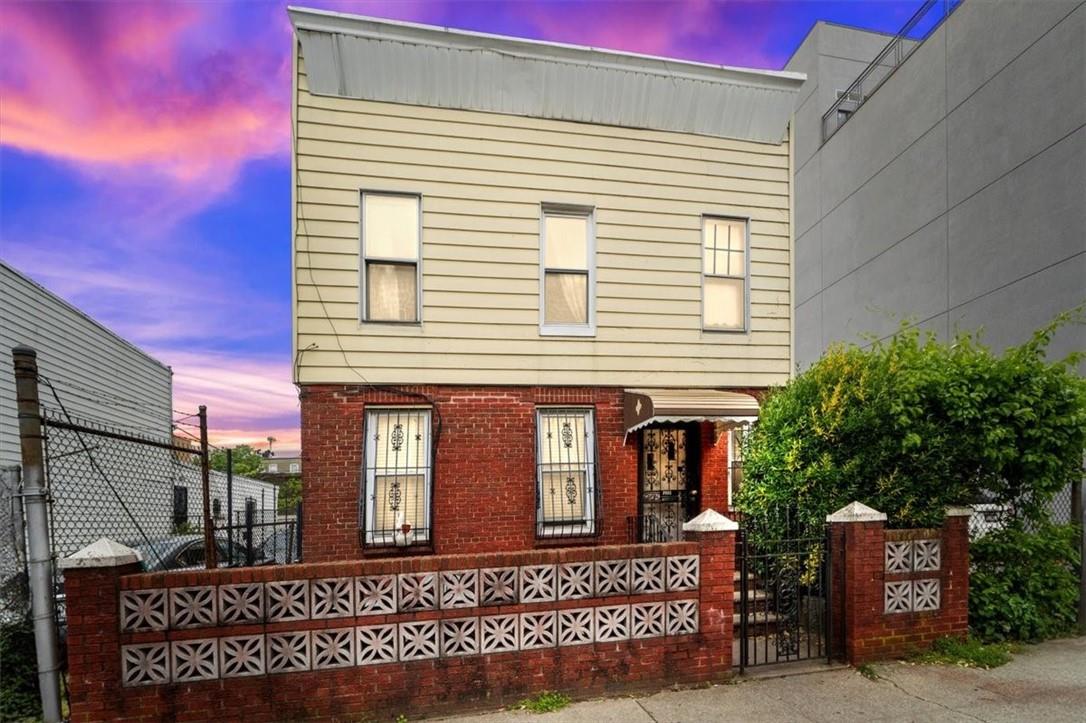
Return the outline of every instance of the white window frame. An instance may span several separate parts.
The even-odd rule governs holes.
[[[296,473],[300,472],[300,463],[289,463],[289,473]]]
[[[728,429],[728,509],[732,509],[732,495],[735,491],[735,432],[740,431],[745,435],[750,433],[750,424],[742,424],[737,428]],[[743,465],[746,460],[740,458],[738,468],[743,469]]]
[[[539,332],[541,336],[596,336],[596,235],[595,212],[594,207],[565,204],[543,203],[540,208],[539,303]],[[558,216],[587,218],[587,237],[586,242],[587,264],[587,324],[547,324],[546,319],[546,274],[548,270],[563,273],[585,273],[585,270],[556,268],[548,269],[546,265],[546,220],[548,216]]]
[[[360,211],[359,218],[359,245],[360,259],[359,272],[360,276],[359,287],[359,319],[362,324],[382,324],[402,326],[422,326],[422,270],[423,224],[422,197],[420,193],[366,189],[360,189],[359,194]],[[409,259],[390,257],[370,257],[366,255],[365,232],[365,204],[367,196],[391,196],[412,198],[416,199],[418,210],[417,255],[416,259]],[[369,319],[369,312],[367,306],[367,265],[368,261],[403,265],[414,264],[416,271],[416,319],[412,321]]]
[[[751,244],[750,217],[721,215],[717,214],[703,214],[699,231],[699,252],[701,263],[701,324],[703,332],[718,333],[743,334],[749,333],[751,308],[750,298],[751,276]],[[743,223],[745,239],[744,267],[743,276],[709,273],[705,263],[705,240],[704,236],[706,221],[722,221],[739,222]],[[705,278],[721,278],[742,280],[743,284],[742,302],[743,306],[742,314],[743,322],[742,327],[731,328],[706,325],[705,302]]]
[[[535,527],[537,539],[545,539],[594,535],[597,531],[596,510],[599,493],[597,476],[595,407],[557,405],[536,407],[536,414],[536,512]],[[543,518],[543,481],[542,470],[543,448],[542,422],[544,415],[562,413],[568,416],[584,414],[586,439],[584,456],[585,484],[584,519],[581,523],[571,522],[546,522]]]
[[[422,529],[426,530],[427,537],[422,540],[416,540],[411,544],[432,544],[432,510],[433,492],[432,473],[433,469],[432,448],[432,407],[396,405],[390,406],[367,406],[365,410],[363,435],[364,455],[363,506],[365,517],[365,544],[369,546],[393,546],[397,543],[394,533],[378,533],[376,529],[376,506],[373,502],[376,485],[376,447],[370,443],[370,435],[376,415],[399,411],[408,412],[425,412],[427,433],[423,457],[426,461],[424,476],[424,493],[425,499]],[[418,473],[419,467],[406,467],[402,470],[407,474]]]

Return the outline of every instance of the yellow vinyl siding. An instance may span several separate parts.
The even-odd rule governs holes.
[[[785,381],[790,371],[790,298],[789,156],[787,143],[766,144],[681,133],[624,128],[498,114],[308,95],[302,58],[297,63],[295,190],[295,349],[303,349],[297,367],[298,382],[355,383],[362,377],[372,383],[528,384],[706,386],[761,386]],[[422,198],[422,325],[401,326],[359,322],[359,190],[419,193]],[[539,335],[539,212],[544,202],[594,207],[596,228],[596,334],[590,338]],[[701,223],[703,214],[751,218],[750,330],[742,333],[703,331],[701,317]]]

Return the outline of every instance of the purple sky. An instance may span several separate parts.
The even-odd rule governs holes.
[[[214,442],[256,444],[271,433],[283,450],[298,448],[298,402],[290,377],[289,101],[290,27],[283,4],[268,2],[168,3],[0,2],[0,216],[0,257],[173,367],[177,410],[208,404]],[[895,32],[920,4],[919,0],[832,2],[609,2],[445,2],[316,2],[299,4],[375,16],[740,66],[780,69],[817,19],[885,31]]]

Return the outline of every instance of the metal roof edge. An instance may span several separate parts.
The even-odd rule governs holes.
[[[103,323],[46,287],[9,263],[0,258],[0,266],[8,270],[14,275],[54,299],[59,303],[83,318],[110,336],[169,372],[171,381],[171,400],[172,398],[172,367],[153,356],[148,352],[110,328]]]
[[[369,38],[465,49],[487,49],[535,59],[604,66],[639,72],[793,92],[797,92],[806,79],[806,74],[789,71],[779,71],[720,65],[572,44],[537,40],[352,14],[288,5],[287,11],[295,30],[343,34]]]

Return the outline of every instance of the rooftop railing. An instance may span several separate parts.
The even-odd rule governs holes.
[[[950,16],[963,0],[925,0],[916,12],[893,38],[846,90],[838,92],[838,97],[822,118],[822,142],[827,142],[915,50],[925,40]]]

